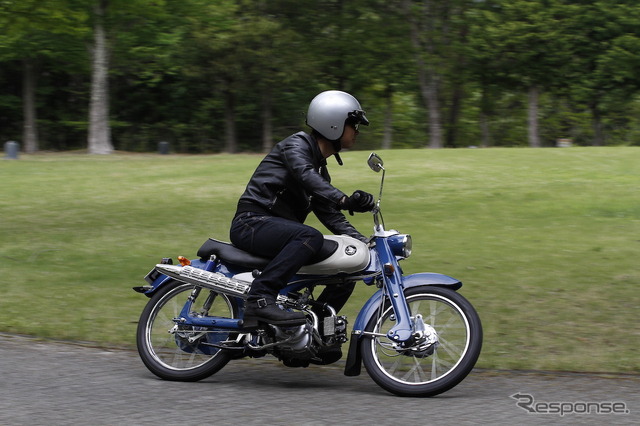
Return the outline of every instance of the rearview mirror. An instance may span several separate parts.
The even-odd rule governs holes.
[[[367,161],[367,163],[372,170],[376,172],[381,172],[379,171],[384,170],[383,164],[384,164],[382,159],[375,153],[371,153]]]

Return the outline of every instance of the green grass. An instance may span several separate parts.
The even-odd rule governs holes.
[[[379,151],[388,170],[383,205],[387,227],[413,234],[414,255],[403,264],[406,273],[429,271],[452,275],[465,283],[461,291],[476,307],[483,321],[485,340],[478,366],[488,368],[623,372],[640,372],[639,343],[640,231],[640,149],[623,147],[552,149],[404,150]],[[261,155],[170,156],[140,155],[87,156],[78,154],[46,155],[22,155],[19,160],[0,160],[0,283],[0,331],[91,342],[101,345],[133,346],[136,321],[147,299],[131,290],[162,256],[193,255],[207,236],[228,240],[228,228],[237,200]],[[345,166],[330,165],[334,184],[346,192],[361,189],[376,193],[379,177],[366,167],[367,151],[344,153]],[[352,321],[374,288],[359,286],[344,311]],[[372,231],[370,215],[356,215],[352,222],[367,235]],[[320,226],[314,218],[308,223]]]

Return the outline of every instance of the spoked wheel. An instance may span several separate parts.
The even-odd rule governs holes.
[[[233,318],[236,313],[235,304],[228,296],[181,282],[177,281],[168,284],[152,297],[142,312],[137,329],[137,346],[141,359],[150,371],[163,379],[181,381],[196,381],[210,376],[225,366],[230,359],[229,353],[211,345],[230,338],[230,330],[217,330],[210,328],[187,326],[181,323],[180,319],[182,310],[190,303],[189,312],[193,315],[208,317],[220,317]]]
[[[466,377],[475,364],[480,353],[482,342],[482,329],[480,320],[474,308],[463,296],[449,289],[431,286],[420,286],[404,290],[412,320],[421,322],[422,336],[409,346],[403,348],[385,336],[387,332],[396,325],[393,309],[387,301],[380,314],[372,318],[365,329],[375,335],[362,338],[362,356],[367,372],[377,384],[388,391],[401,396],[433,396],[451,389]]]

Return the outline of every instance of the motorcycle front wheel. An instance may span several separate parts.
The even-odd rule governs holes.
[[[368,323],[365,330],[368,334],[362,340],[362,360],[369,375],[378,385],[390,392],[400,396],[412,396],[431,397],[451,389],[463,380],[473,368],[481,351],[482,341],[482,327],[478,314],[470,303],[461,295],[449,289],[426,285],[406,289],[405,296],[413,321],[423,321],[427,330],[431,334],[430,339],[417,340],[414,344],[403,347],[386,337],[388,331],[396,325],[393,309],[388,300]]]
[[[180,317],[184,307],[190,302],[189,311],[191,315],[206,317],[219,317],[234,318],[237,311],[234,301],[226,295],[177,281],[167,284],[152,297],[142,312],[137,329],[137,348],[142,361],[152,373],[165,380],[182,381],[197,381],[213,375],[230,361],[228,352],[211,345],[230,338],[229,330],[217,330],[201,327],[188,326],[181,323]]]

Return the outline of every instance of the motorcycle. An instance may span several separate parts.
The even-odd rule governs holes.
[[[386,229],[380,208],[386,170],[380,156],[372,152],[367,161],[373,171],[382,173],[379,196],[373,210],[374,232],[368,244],[347,236],[326,236],[321,258],[301,268],[276,298],[281,309],[300,310],[306,315],[306,324],[288,327],[257,323],[250,324],[243,321],[244,306],[252,281],[269,260],[241,250],[226,242],[208,239],[197,252],[198,258],[190,260],[180,255],[175,266],[171,258],[165,258],[144,277],[148,284],[134,289],[150,298],[141,315],[137,329],[137,346],[140,357],[148,369],[162,379],[178,381],[197,381],[211,376],[233,359],[273,355],[289,367],[305,367],[311,364],[329,364],[342,358],[341,346],[348,341],[347,317],[338,314],[332,306],[314,299],[313,292],[317,286],[351,286],[360,281],[377,289],[362,307],[354,322],[344,372],[348,376],[359,376],[363,363],[368,374],[380,387],[396,395],[430,397],[451,389],[467,376],[477,361],[482,345],[482,325],[476,310],[458,291],[463,284],[458,280],[438,273],[418,273],[404,276],[399,261],[411,256],[412,242],[410,235]]]

